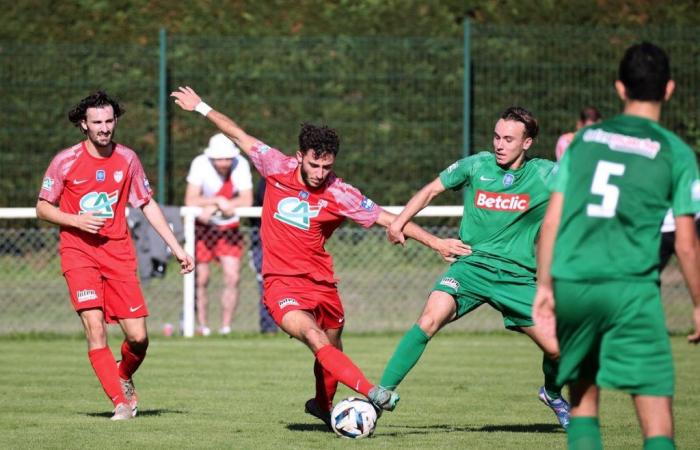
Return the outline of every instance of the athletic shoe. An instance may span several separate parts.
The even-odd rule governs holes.
[[[131,409],[131,413],[132,417],[136,417],[138,410],[138,397],[132,379],[126,380],[119,378],[121,386],[123,392]]]
[[[134,384],[132,379],[125,380],[119,377],[120,382],[123,393],[132,410],[132,417],[136,417],[138,410],[138,396],[135,390]],[[117,360],[117,367],[119,368],[122,360]]]
[[[569,405],[563,397],[556,399],[551,399],[547,394],[543,385],[539,390],[538,396],[541,401],[547,406],[552,409],[556,416],[559,422],[564,429],[567,429],[569,422]]]
[[[197,326],[196,334],[202,336],[206,337],[211,335],[211,329],[205,326],[199,326],[198,328]]]
[[[223,326],[225,327],[221,327],[218,332],[221,335],[229,335],[231,332],[232,331],[230,326]]]
[[[129,405],[125,403],[120,403],[115,407],[114,414],[111,418],[112,421],[127,420],[133,418],[131,409]]]
[[[314,397],[305,402],[305,413],[309,414],[319,419],[325,423],[329,430],[331,430],[331,420],[329,411],[323,411],[319,406]]]
[[[378,385],[376,385],[368,392],[368,398],[375,407],[376,409],[381,410],[393,411],[401,397],[395,392]]]

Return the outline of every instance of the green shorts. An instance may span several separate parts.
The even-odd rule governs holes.
[[[561,356],[557,381],[559,385],[574,382],[581,378],[594,380],[598,386],[616,389],[633,394],[659,396],[672,396],[674,391],[674,371],[669,337],[666,329],[658,284],[652,281],[625,281],[579,282],[556,280],[554,284],[554,294],[556,301],[557,335],[559,340]]]
[[[451,265],[447,272],[437,280],[432,290],[446,292],[454,298],[457,306],[456,320],[486,303],[502,313],[504,326],[509,329],[520,327],[529,327],[533,325],[532,316],[532,304],[535,293],[535,280],[532,276],[519,275],[476,263],[459,260]]]

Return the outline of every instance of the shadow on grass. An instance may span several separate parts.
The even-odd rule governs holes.
[[[410,435],[441,433],[485,433],[500,432],[523,433],[566,433],[561,426],[554,424],[536,423],[538,424],[509,424],[477,426],[463,426],[465,427],[447,425],[412,426],[390,425],[378,425],[381,429],[380,436],[394,437]],[[321,424],[297,423],[286,424],[286,428],[291,431],[308,432],[320,431],[321,432],[331,432],[325,425]]]
[[[321,423],[316,424],[306,423],[290,423],[286,425],[287,429],[291,431],[306,432],[315,432],[319,431],[322,432],[326,432],[333,433],[327,426]]]
[[[139,409],[137,417],[142,417],[159,416],[173,414],[183,414],[186,412],[181,410],[163,409],[149,409],[143,410]],[[87,413],[81,413],[90,417],[102,417],[111,418],[113,414],[112,412],[101,412],[97,413],[93,412]]]
[[[382,429],[381,436],[404,436],[414,434],[453,433],[487,433],[500,432],[523,433],[566,433],[561,426],[554,424],[540,424],[510,424],[475,426],[463,426],[441,425],[419,426],[383,425],[379,425]],[[398,429],[395,431],[385,431],[388,429]]]

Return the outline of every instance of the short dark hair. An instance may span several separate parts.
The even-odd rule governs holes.
[[[518,106],[513,106],[506,109],[501,115],[501,119],[520,122],[525,126],[525,136],[534,139],[537,137],[539,130],[538,122],[533,113],[526,109]]]
[[[336,156],[339,150],[340,140],[335,130],[324,125],[318,126],[307,123],[302,123],[299,137],[299,149],[304,153],[313,148],[315,158],[318,158],[327,153]]]
[[[618,79],[624,84],[626,90],[627,98],[631,100],[658,102],[664,100],[666,86],[671,77],[670,62],[666,53],[660,48],[648,42],[644,42],[632,46],[627,49],[619,65]]]
[[[113,109],[115,118],[120,116],[125,112],[118,102],[107,95],[107,93],[103,91],[96,91],[96,92],[87,97],[83,98],[68,114],[68,118],[74,125],[79,127],[81,121],[86,120],[86,113],[88,108],[103,107],[109,105],[111,105]]]
[[[580,112],[579,118],[581,122],[585,123],[586,122],[592,122],[594,123],[599,121],[603,118],[600,112],[596,107],[592,106],[585,106]]]

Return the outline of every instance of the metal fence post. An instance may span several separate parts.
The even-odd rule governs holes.
[[[471,27],[469,18],[464,18],[463,43],[463,62],[464,66],[463,85],[463,157],[469,156],[471,152],[471,76]]]
[[[166,178],[167,140],[167,40],[167,34],[165,28],[161,28],[159,35],[160,46],[159,55],[159,99],[158,156],[158,200],[161,205],[167,201],[165,183]]]

